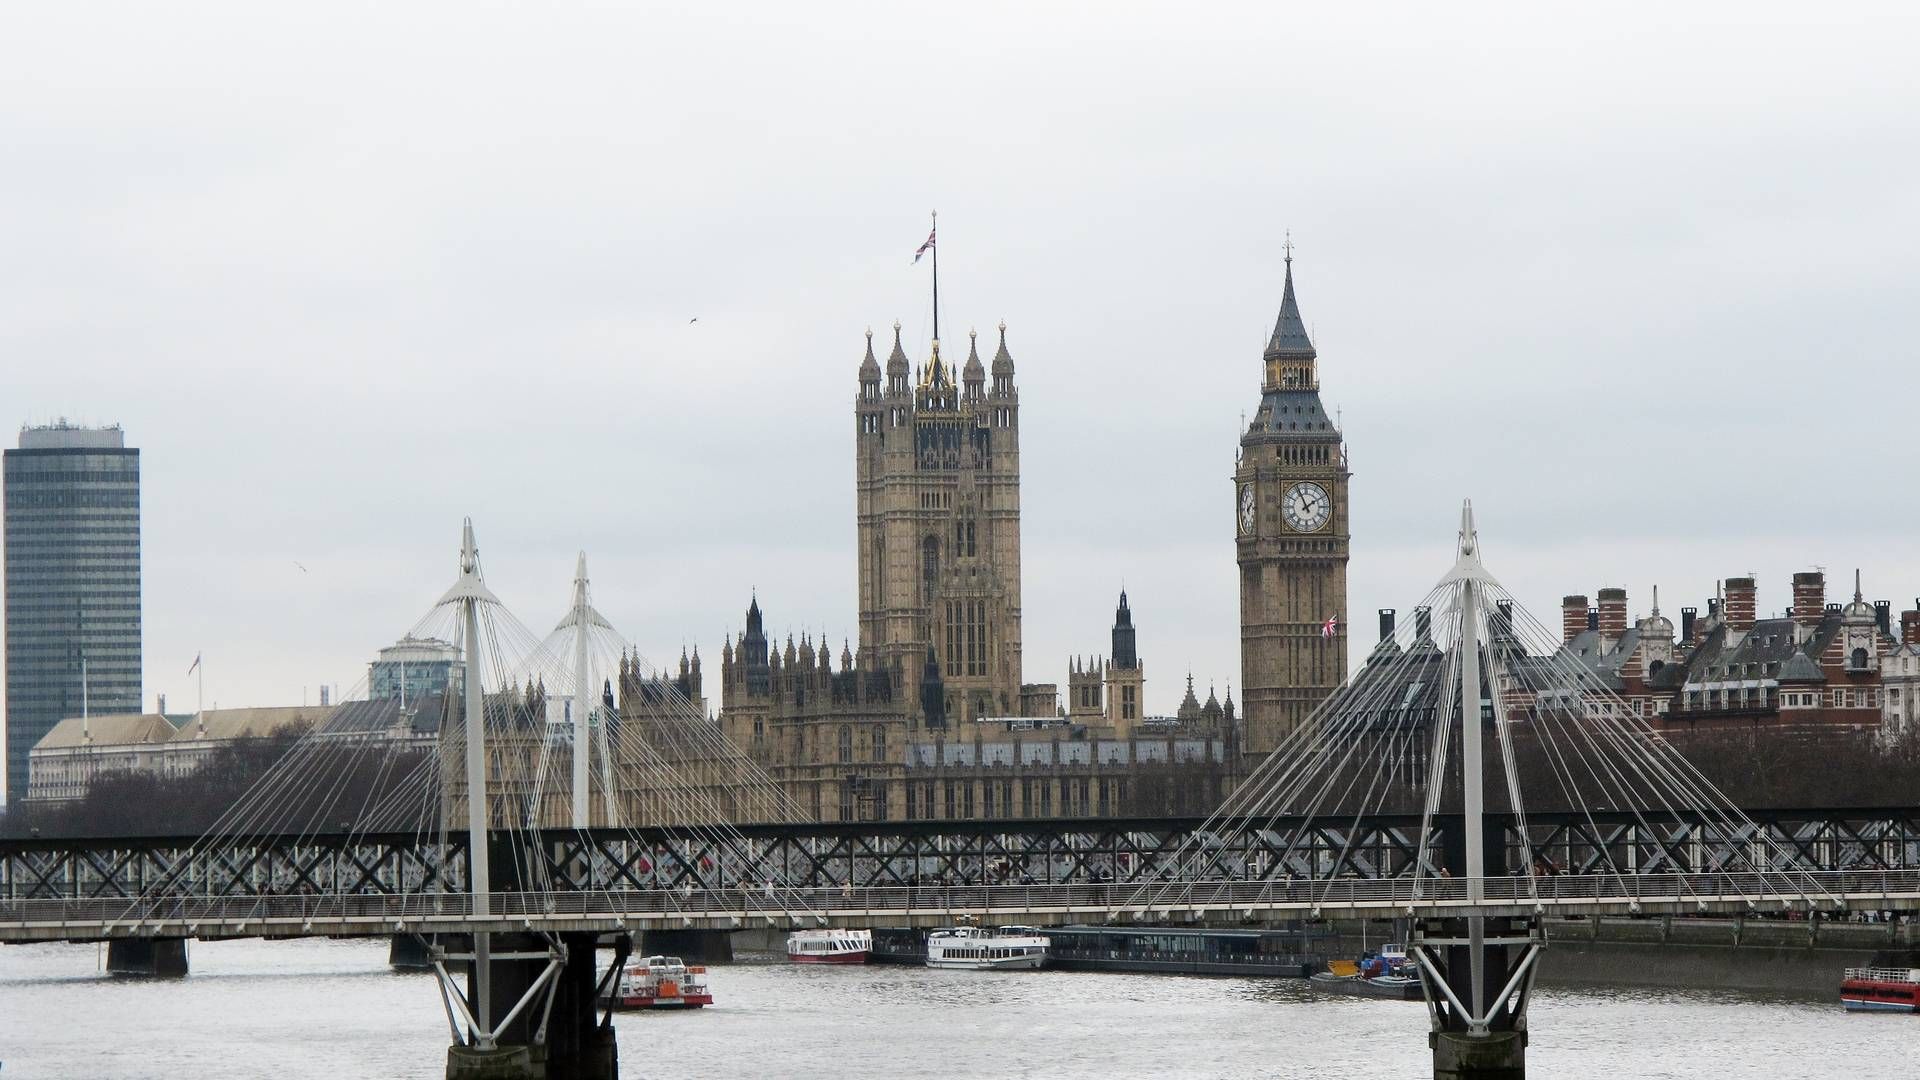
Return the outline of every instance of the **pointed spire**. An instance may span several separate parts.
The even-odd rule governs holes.
[[[1191,720],[1197,718],[1200,713],[1201,706],[1194,693],[1192,672],[1188,671],[1186,692],[1176,715],[1183,720]]]
[[[977,331],[970,329],[969,334],[970,343],[969,354],[963,370],[964,381],[970,386],[975,386],[985,381],[985,373],[977,352]]]
[[[936,338],[931,341],[931,350],[929,362],[921,369],[919,386],[922,391],[949,389],[954,385],[950,365],[943,361],[940,354],[940,341]]]
[[[998,348],[992,363],[993,373],[996,377],[1003,376],[1011,376],[1014,372],[1014,365],[1006,341],[1006,324],[1003,319],[998,325],[999,337]]]
[[[880,369],[875,357],[872,344],[873,332],[870,326],[866,331],[866,348],[864,357],[859,370],[859,376],[861,383],[879,382],[881,375]]]
[[[1298,308],[1291,270],[1291,243],[1289,238],[1287,245],[1285,278],[1282,303],[1273,334],[1265,353],[1266,357],[1295,356],[1310,358],[1316,355]]]
[[[890,376],[904,376],[908,373],[909,363],[903,348],[901,338],[901,323],[896,319],[893,325],[894,335],[893,348],[887,363],[887,371]]]
[[[1852,601],[1843,608],[1843,615],[1849,623],[1857,625],[1867,625],[1875,621],[1874,607],[1864,600],[1860,569],[1856,568],[1855,577],[1855,589]]]

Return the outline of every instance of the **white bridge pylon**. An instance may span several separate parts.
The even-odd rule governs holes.
[[[795,820],[792,802],[660,672],[644,674],[643,660],[593,605],[584,551],[577,558],[570,608],[545,640],[536,641],[485,585],[470,519],[463,526],[458,578],[434,609],[452,613],[463,676],[461,723],[441,725],[441,760],[463,751],[465,785],[459,799],[444,785],[440,830],[453,828],[451,809],[464,803],[472,945],[469,955],[433,955],[455,1041],[480,1052],[491,1051],[517,1019],[548,1014],[569,947],[557,933],[540,933],[544,948],[528,949],[524,939],[507,953],[494,954],[487,925],[512,910],[495,904],[501,896],[547,895],[549,912],[568,894],[618,887],[614,862],[603,842],[629,850],[640,844],[639,826],[673,824],[689,830],[708,851],[742,851],[748,847],[725,808],[742,805],[764,820]],[[784,925],[802,918],[820,921],[810,904],[769,869],[764,889],[742,899],[736,921],[751,911]],[[494,961],[519,964],[518,1000],[497,1019],[492,1014]],[[607,674],[617,663],[621,678],[644,697],[644,716],[625,717]],[[568,703],[567,723],[555,724],[546,703],[549,692]],[[445,959],[468,962],[468,990],[447,970]],[[564,784],[568,794],[564,813],[547,804]],[[603,817],[593,821],[593,790],[598,787]],[[527,963],[547,961],[529,981],[524,977]],[[544,1037],[544,1022],[528,1035],[536,1043]],[[668,820],[638,820],[656,813]]]
[[[1192,910],[1187,900],[1208,881],[1253,878],[1285,883],[1289,896],[1332,896],[1343,873],[1363,861],[1378,876],[1410,884],[1404,916],[1433,921],[1416,936],[1416,954],[1438,1028],[1479,1036],[1524,1025],[1524,1006],[1541,938],[1526,920],[1448,911],[1464,891],[1467,909],[1486,909],[1491,877],[1505,903],[1532,901],[1531,915],[1543,911],[1542,883],[1560,873],[1571,847],[1529,827],[1528,808],[1585,815],[1587,841],[1614,835],[1594,821],[1594,813],[1631,814],[1633,841],[1599,842],[1601,855],[1580,870],[1614,879],[1619,897],[1639,896],[1637,884],[1668,873],[1721,907],[1730,888],[1771,904],[1840,905],[1818,882],[1762,841],[1763,832],[1622,698],[1617,674],[1577,654],[1522,607],[1486,567],[1471,503],[1462,506],[1453,564],[1419,605],[1382,640],[1356,672],[1295,728],[1133,900],[1145,911]],[[1418,813],[1421,825],[1410,850],[1329,850],[1309,838],[1341,837],[1353,845],[1379,834],[1360,827],[1369,816]],[[1274,832],[1276,849],[1244,867],[1223,864],[1208,836],[1285,820],[1294,824]],[[1653,634],[1658,611],[1641,628]]]

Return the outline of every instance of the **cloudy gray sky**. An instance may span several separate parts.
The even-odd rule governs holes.
[[[1260,352],[1280,298],[1282,234],[1293,232],[1299,295],[1355,462],[1351,609],[1366,641],[1375,607],[1412,605],[1447,566],[1459,498],[1476,500],[1490,566],[1550,624],[1560,593],[1625,584],[1639,613],[1656,582],[1670,614],[1732,573],[1759,572],[1763,610],[1788,603],[1787,574],[1819,564],[1907,607],[1920,589],[1913,479],[1915,237],[1920,223],[1916,16],[1909,5],[1605,5],[1580,14],[1344,5],[529,5],[523,10],[330,3],[296,16],[252,5],[13,5],[0,19],[0,395],[8,421],[120,421],[143,451],[147,691],[191,707],[190,661],[205,650],[209,705],[291,703],[323,681],[346,685],[451,582],[460,517],[473,514],[494,588],[538,630],[560,617],[577,548],[589,551],[601,608],[658,660],[696,641],[712,657],[756,586],[775,630],[854,634],[852,402],[863,331],[901,320],[918,356],[930,332],[925,269],[908,263],[939,208],[946,337],[1006,320],[1022,392],[1026,677],[1062,681],[1069,653],[1101,651],[1122,579],[1135,599],[1151,709],[1172,709],[1183,673],[1238,684],[1231,471],[1238,425],[1258,401]]]

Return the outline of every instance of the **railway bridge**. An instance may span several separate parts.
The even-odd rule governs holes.
[[[1174,820],[812,822],[684,700],[666,722],[633,727],[601,704],[602,673],[632,652],[591,605],[583,556],[568,614],[544,639],[520,627],[485,585],[470,522],[463,532],[457,579],[413,632],[454,642],[464,676],[439,725],[435,750],[402,767],[382,760],[381,744],[321,725],[209,829],[197,837],[37,837],[0,841],[0,941],[176,942],[188,938],[416,935],[429,941],[450,1035],[448,1078],[617,1077],[612,1018],[597,1006],[637,932],[948,924],[965,915],[990,923],[1230,926],[1348,917],[1406,918],[1428,1009],[1436,1078],[1524,1076],[1528,1002],[1549,915],[1843,917],[1854,911],[1920,910],[1920,808],[1761,810],[1736,806],[1510,596],[1484,567],[1470,506],[1462,511],[1455,562],[1420,606],[1428,615],[1383,644],[1207,818]],[[521,686],[572,696],[563,724],[531,705]],[[352,794],[339,782],[371,761],[384,786]],[[1516,754],[1514,731],[1525,730],[1533,757]],[[601,969],[597,953],[611,941],[615,963]]]

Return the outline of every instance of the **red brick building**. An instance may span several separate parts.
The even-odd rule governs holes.
[[[1583,594],[1563,598],[1563,647],[1664,732],[1678,736],[1700,731],[1758,728],[1806,733],[1882,733],[1887,701],[1882,664],[1910,652],[1892,633],[1890,602],[1865,602],[1857,583],[1851,603],[1826,603],[1824,573],[1813,571],[1793,575],[1791,608],[1780,617],[1758,618],[1753,577],[1726,579],[1723,594],[1712,599],[1703,618],[1694,607],[1683,608],[1679,628],[1659,612],[1657,593],[1649,616],[1630,623],[1624,589],[1601,589],[1592,608]],[[1920,616],[1910,616],[1902,625],[1920,625]]]

